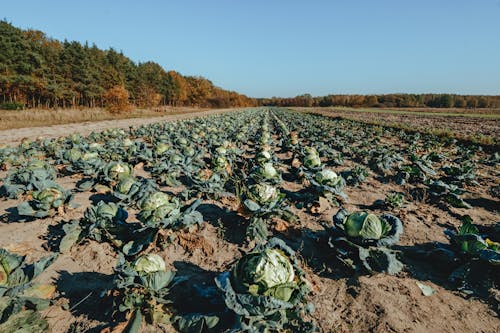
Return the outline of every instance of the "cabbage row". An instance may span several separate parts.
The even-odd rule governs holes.
[[[59,218],[63,234],[58,245],[59,253],[66,253],[89,242],[106,242],[114,248],[118,256],[112,288],[101,296],[112,300],[113,307],[109,314],[111,329],[123,328],[127,332],[138,332],[143,323],[171,325],[180,332],[314,332],[321,328],[314,320],[314,308],[310,301],[312,289],[308,264],[302,257],[298,241],[307,239],[327,255],[328,263],[354,275],[379,273],[396,274],[404,270],[404,256],[398,247],[404,224],[396,215],[408,200],[444,207],[460,208],[465,213],[473,207],[464,198],[468,188],[480,185],[481,179],[476,173],[477,165],[498,166],[498,154],[486,155],[479,146],[463,145],[451,140],[337,119],[301,114],[278,108],[256,108],[220,115],[168,123],[159,123],[128,129],[111,129],[84,137],[77,134],[62,138],[25,141],[17,147],[0,147],[0,165],[7,173],[0,191],[2,197],[24,201],[16,207],[19,220],[28,222],[49,217]],[[165,247],[188,234],[197,235],[211,217],[204,217],[199,207],[205,202],[218,202],[222,207],[227,200],[237,204],[230,208],[245,222],[241,224],[243,254],[217,275],[210,286],[191,292],[207,311],[190,311],[175,294],[186,286],[184,272],[167,269]],[[420,260],[438,257],[450,267],[450,278],[458,288],[473,290],[478,280],[492,288],[498,287],[500,261],[499,224],[481,229],[464,213],[461,229],[446,231],[451,242],[409,252]],[[21,322],[31,332],[46,330],[47,324],[36,312],[51,302],[30,297],[28,291],[32,280],[56,258],[56,254],[29,266],[19,257],[0,248],[0,331],[7,331]],[[387,193],[386,198],[371,209],[348,212],[344,207],[349,201],[349,191],[367,181],[371,176],[409,191]],[[317,217],[327,207],[338,212],[314,234],[305,232],[301,214]],[[99,197],[80,217],[68,221],[64,217],[77,207],[73,199],[79,192]],[[63,176],[79,179],[74,188],[62,188]]]

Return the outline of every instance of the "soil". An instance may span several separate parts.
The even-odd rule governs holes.
[[[346,273],[337,267],[325,251],[325,240],[320,237],[324,224],[330,224],[337,208],[327,205],[317,214],[311,214],[304,209],[293,209],[300,218],[300,225],[294,226],[286,236],[288,243],[298,250],[313,288],[310,298],[316,309],[312,315],[322,332],[480,332],[489,333],[500,332],[500,319],[486,299],[465,296],[454,289],[433,265],[409,261],[404,272],[394,276],[382,274],[359,276]],[[54,264],[38,278],[37,283],[54,283],[57,287],[53,305],[44,313],[54,332],[98,332],[109,323],[111,302],[102,296],[110,286],[117,256],[109,244],[86,241],[65,254],[60,254]],[[192,233],[196,239],[185,237],[183,242],[166,243],[160,254],[170,268],[200,284],[213,284],[213,277],[225,270],[248,248],[243,242],[244,236],[238,233],[238,225],[245,222],[244,218],[235,213],[238,204],[230,197],[215,201],[206,199],[200,207],[205,222],[201,228]],[[488,193],[488,187],[499,184],[498,169],[481,165],[478,171],[485,186],[479,186],[470,189],[468,200],[473,205],[473,209],[443,208],[424,203],[409,202],[404,207],[391,212],[403,221],[405,229],[399,248],[420,246],[432,242],[448,242],[442,231],[446,228],[457,228],[460,224],[459,215],[470,214],[476,223],[487,225],[498,221],[499,200]],[[32,261],[51,253],[53,240],[61,224],[79,218],[96,197],[87,192],[76,194],[76,201],[80,206],[66,215],[27,222],[19,222],[14,209],[22,200],[0,200],[0,247],[25,255]],[[128,127],[159,121],[183,119],[190,115],[184,115],[157,119],[137,119],[109,122],[76,124],[0,132],[0,139],[13,144],[26,137],[57,136],[79,133],[86,134],[111,127]],[[350,186],[345,190],[348,197],[345,208],[352,211],[370,209],[378,213],[387,211],[372,205],[377,200],[384,199],[387,192],[396,191],[408,194],[409,188],[382,181],[371,171],[368,179],[357,187]],[[171,326],[144,326],[140,332],[175,332]],[[73,188],[77,180],[69,176],[57,179],[65,188]],[[416,282],[432,287],[436,292],[430,296],[424,296]],[[285,182],[281,186],[288,191],[296,191],[302,187],[295,183]],[[354,165],[353,161],[347,161],[342,168],[334,168],[338,173]],[[134,211],[129,211],[129,222],[134,220]],[[214,114],[222,111],[209,111],[204,114]],[[6,173],[0,172],[1,179]]]

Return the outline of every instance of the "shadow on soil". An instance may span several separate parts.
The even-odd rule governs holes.
[[[104,292],[112,287],[113,276],[95,272],[82,272],[72,273],[65,271],[61,271],[58,280],[56,281],[57,289],[63,298],[67,298],[69,302],[69,309],[74,316],[84,316],[92,320],[96,320],[102,322],[108,322],[111,315],[109,311],[112,307],[112,299],[108,297],[100,297]],[[102,327],[95,327],[86,332],[100,332]]]

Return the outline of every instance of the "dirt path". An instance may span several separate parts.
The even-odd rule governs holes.
[[[78,133],[83,135],[87,135],[94,131],[102,131],[109,128],[126,128],[139,126],[158,122],[171,121],[205,116],[227,112],[234,111],[234,109],[218,109],[199,112],[190,112],[182,114],[168,115],[150,118],[138,118],[100,121],[94,122],[89,122],[75,123],[60,125],[55,125],[44,127],[29,127],[17,129],[4,130],[0,131],[0,144],[12,145],[17,144],[23,139],[35,139],[41,137],[46,138],[66,136],[74,133]]]

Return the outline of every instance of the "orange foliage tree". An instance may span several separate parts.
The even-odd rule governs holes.
[[[109,89],[104,93],[103,97],[106,107],[110,112],[115,113],[127,112],[132,110],[132,106],[129,101],[129,93],[124,87],[120,85],[116,85]]]

